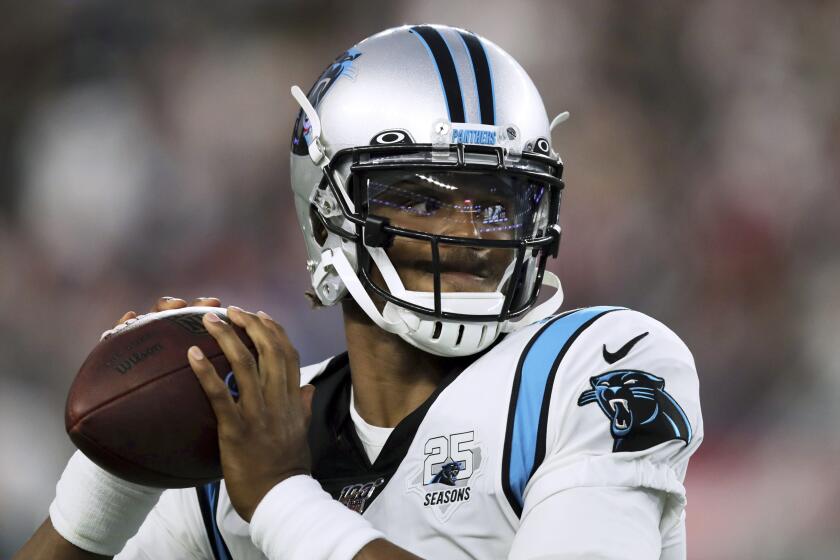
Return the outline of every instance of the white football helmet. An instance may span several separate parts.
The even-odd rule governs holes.
[[[291,91],[302,108],[295,125],[291,154],[291,177],[297,214],[305,238],[313,290],[324,305],[333,305],[349,294],[376,324],[428,352],[443,356],[466,356],[487,348],[503,333],[551,315],[563,301],[559,280],[544,268],[549,256],[556,256],[560,238],[558,215],[562,186],[562,162],[550,146],[550,129],[567,114],[559,116],[550,127],[543,103],[531,79],[514,59],[496,45],[472,33],[447,26],[418,25],[390,29],[366,39],[336,58],[306,95],[295,85]],[[535,308],[540,287],[545,283],[557,292]]]

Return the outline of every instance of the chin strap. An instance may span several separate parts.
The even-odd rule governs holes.
[[[564,295],[559,278],[551,272],[546,270],[543,276],[542,285],[550,287],[556,290],[554,294],[547,300],[541,304],[533,308],[520,319],[516,321],[509,320],[502,324],[501,329],[502,332],[511,332],[519,328],[546,318],[553,314],[561,305],[564,299]]]
[[[406,322],[400,319],[393,321],[385,318],[379,311],[358,278],[352,266],[341,248],[325,250],[322,254],[321,259],[324,265],[330,265],[335,269],[348,291],[355,301],[370,318],[380,327],[389,332],[396,334],[407,334],[410,330]]]
[[[341,249],[330,249],[322,252],[322,263],[326,266],[332,266],[336,271],[354,300],[371,319],[380,327],[389,332],[400,335],[407,334],[413,329],[399,313],[388,313],[389,317],[385,317],[377,308],[357,276],[355,271],[344,253]],[[548,299],[528,312],[520,319],[516,321],[506,321],[501,325],[500,332],[510,332],[550,316],[561,306],[564,296],[559,278],[550,271],[545,271],[543,276],[542,285],[555,289],[555,293]]]

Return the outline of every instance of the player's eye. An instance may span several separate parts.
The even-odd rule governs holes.
[[[623,384],[625,385],[629,385],[637,383],[637,380],[635,379],[627,379],[629,380],[625,380]]]

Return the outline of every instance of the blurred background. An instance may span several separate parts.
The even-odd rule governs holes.
[[[9,557],[44,519],[57,479],[73,449],[64,432],[63,409],[68,384],[99,335],[129,309],[144,311],[162,294],[190,298],[209,294],[251,310],[264,309],[283,322],[307,364],[344,349],[339,310],[309,310],[304,252],[288,184],[288,148],[296,109],[288,89],[295,82],[306,89],[338,54],[373,32],[402,23],[444,23],[468,28],[503,46],[531,73],[551,115],[569,109],[573,118],[555,132],[554,141],[567,166],[560,258],[551,265],[565,283],[566,308],[606,303],[631,306],[665,321],[694,351],[700,375],[707,438],[688,469],[690,559],[840,558],[840,71],[840,1],[574,2],[427,1],[349,2],[247,0],[225,3],[38,0],[5,4],[0,47],[0,445],[0,557]]]

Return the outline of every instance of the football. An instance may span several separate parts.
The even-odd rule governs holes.
[[[108,332],[86,358],[70,388],[65,411],[66,430],[74,444],[97,465],[120,478],[143,485],[165,488],[181,488],[198,486],[221,478],[216,419],[209,402],[188,361],[187,351],[190,346],[197,345],[224,378],[234,397],[238,396],[230,365],[216,341],[203,327],[202,316],[211,311],[227,321],[225,308],[187,307],[139,316]],[[237,334],[256,356],[254,345],[243,329],[234,325]]]

